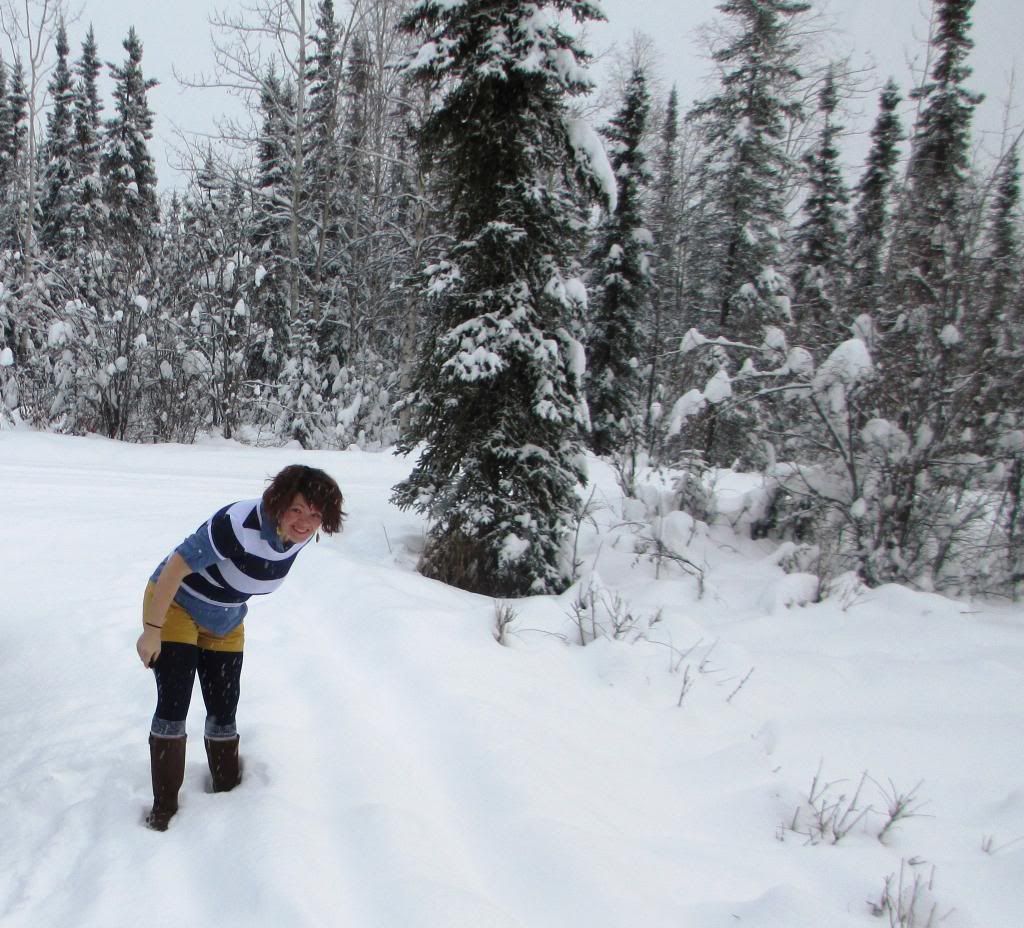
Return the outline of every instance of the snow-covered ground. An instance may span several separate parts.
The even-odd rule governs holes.
[[[610,611],[633,618],[619,635],[580,645],[572,608],[581,591],[517,602],[505,647],[494,640],[495,602],[424,579],[413,570],[423,522],[388,505],[389,488],[410,465],[387,454],[258,450],[220,441],[191,446],[140,446],[8,430],[0,436],[0,855],[0,923],[5,928],[160,926],[348,926],[352,928],[723,928],[846,928],[898,924],[899,911],[873,916],[888,877],[897,909],[901,868],[906,910],[917,879],[916,926],[925,926],[931,907],[949,928],[1017,928],[1024,923],[1024,609],[1005,605],[960,603],[895,587],[841,594],[821,605],[804,605],[809,578],[782,572],[772,543],[746,541],[721,524],[706,532],[675,516],[661,529],[704,573],[702,584],[675,562],[639,556],[636,506],[625,514],[612,472],[594,462],[595,493],[576,551],[600,621],[610,631]],[[155,686],[134,653],[143,584],[159,558],[222,503],[260,493],[266,477],[293,460],[324,467],[341,482],[350,516],[343,534],[307,548],[281,591],[251,608],[239,719],[246,778],[230,795],[206,793],[201,697],[194,698],[182,809],[165,835],[141,827],[150,798],[147,737]],[[914,812],[879,838],[889,800],[903,798]],[[717,491],[723,509],[736,508],[743,483],[723,481]],[[818,768],[817,813],[807,799]]]

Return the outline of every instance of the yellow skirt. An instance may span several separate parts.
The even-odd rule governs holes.
[[[177,602],[173,601],[168,609],[161,633],[161,642],[189,644],[207,650],[225,652],[242,652],[244,644],[244,622],[223,636],[217,635],[198,625],[190,614]],[[147,586],[144,597],[144,607],[149,604],[155,584],[151,581]]]

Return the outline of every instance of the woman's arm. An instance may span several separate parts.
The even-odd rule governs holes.
[[[160,654],[161,629],[174,596],[186,576],[193,572],[181,555],[176,552],[171,555],[158,577],[151,595],[146,602],[143,612],[143,631],[137,642],[137,652],[145,667],[151,667]]]

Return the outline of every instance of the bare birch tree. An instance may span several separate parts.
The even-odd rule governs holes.
[[[26,98],[29,130],[27,134],[27,155],[25,164],[27,201],[23,216],[23,252],[27,262],[35,251],[35,228],[39,163],[38,144],[41,134],[41,121],[46,104],[48,75],[54,64],[50,54],[55,42],[59,24],[66,19],[67,7],[65,0],[4,0],[0,5],[0,30],[7,41],[13,60],[22,62],[26,77]]]

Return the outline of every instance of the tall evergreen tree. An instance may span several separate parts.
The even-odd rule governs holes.
[[[83,324],[89,333],[83,343],[89,357],[82,370],[91,369],[91,385],[83,395],[95,422],[91,427],[113,438],[141,437],[148,428],[144,414],[146,392],[159,375],[155,353],[157,321],[153,312],[155,257],[159,244],[155,168],[147,146],[152,134],[152,116],[146,97],[155,81],[145,79],[141,70],[142,46],[133,28],[123,42],[127,56],[122,66],[109,65],[114,82],[114,115],[104,124],[99,164],[103,198],[103,226],[95,241],[95,249],[85,267]]]
[[[155,165],[148,149],[148,142],[151,138],[153,117],[147,101],[147,92],[157,84],[157,80],[144,78],[141,66],[143,50],[141,43],[133,27],[122,44],[128,57],[121,66],[109,65],[114,83],[115,115],[106,123],[100,164],[110,234],[127,249],[146,248],[151,241],[158,214]]]
[[[603,132],[617,183],[617,209],[603,222],[594,259],[598,277],[590,303],[587,344],[588,358],[586,389],[592,427],[591,448],[600,455],[624,450],[626,442],[635,441],[640,400],[640,361],[644,319],[647,313],[652,283],[649,262],[652,240],[642,215],[644,186],[651,180],[642,146],[650,105],[646,78],[641,68],[635,68],[626,86],[623,104]]]
[[[340,287],[339,306],[340,317],[335,327],[338,337],[334,339],[338,357],[347,364],[356,360],[369,334],[367,304],[371,297],[369,282],[374,259],[371,229],[369,188],[371,177],[367,147],[370,82],[370,61],[366,35],[358,31],[351,38],[342,95],[342,130],[340,136],[340,180],[338,192],[339,225],[338,232],[340,248],[337,261]]]
[[[970,127],[974,109],[984,98],[964,87],[973,70],[965,63],[974,43],[969,34],[974,0],[939,0],[937,12],[938,25],[933,42],[937,55],[930,80],[912,91],[911,98],[921,102],[920,117],[915,127],[907,184],[907,218],[901,230],[906,246],[902,251],[905,262],[912,262],[917,271],[913,276],[926,284],[946,274],[948,260],[957,243],[957,232],[951,225],[962,207],[970,155]]]
[[[804,219],[794,234],[797,256],[795,315],[801,345],[817,350],[823,360],[838,343],[848,337],[849,331],[841,303],[845,282],[847,263],[846,205],[850,199],[843,178],[837,139],[843,128],[835,123],[835,115],[838,99],[833,72],[830,67],[818,97],[822,126],[818,144],[805,157],[808,192],[803,208]]]
[[[681,301],[681,280],[679,231],[681,210],[678,94],[674,85],[667,100],[656,151],[651,201],[651,230],[655,243],[654,290],[652,296],[652,312],[647,354],[647,376],[645,406],[645,432],[649,449],[654,447],[654,413],[656,392],[662,375],[661,360],[671,334],[670,320],[677,314]]]
[[[4,198],[13,172],[12,154],[14,146],[14,127],[11,121],[11,114],[8,96],[8,68],[0,55],[0,199]]]
[[[332,0],[321,0],[317,8],[316,23],[317,30],[313,37],[315,49],[308,77],[308,104],[306,112],[309,128],[306,134],[308,139],[304,156],[304,190],[310,214],[308,220],[315,231],[315,246],[311,256],[309,273],[315,305],[313,316],[318,319],[323,311],[325,298],[325,275],[330,272],[331,260],[336,249],[336,233],[338,187],[342,179],[338,141],[338,110],[341,91],[341,63],[338,29]]]
[[[98,83],[101,66],[93,29],[91,25],[82,46],[81,56],[75,63],[74,122],[75,148],[74,200],[72,224],[80,247],[88,253],[101,233],[104,218],[103,201],[103,184],[100,176],[101,122],[102,105],[99,94]]]
[[[289,289],[291,277],[289,272],[292,156],[290,127],[294,114],[291,91],[272,70],[263,81],[260,100],[261,124],[257,146],[257,172],[252,236],[255,258],[262,270],[254,299],[254,310],[267,336],[250,360],[250,376],[269,388],[275,383],[285,358],[289,341]]]
[[[978,436],[992,452],[1001,440],[1001,431],[992,427],[999,414],[1007,413],[1012,428],[1024,423],[1024,399],[1019,387],[1024,385],[1021,369],[1024,364],[1023,320],[1019,317],[1024,289],[1021,282],[1022,260],[1020,249],[1020,170],[1018,150],[1016,144],[1004,156],[995,179],[995,191],[985,238],[985,254],[978,272],[979,287],[974,295],[976,311],[965,334],[974,358],[972,365],[983,385],[976,393]]]
[[[911,94],[920,101],[920,114],[914,132],[904,200],[894,242],[890,273],[890,295],[879,321],[886,336],[883,343],[891,402],[903,408],[906,424],[921,422],[930,406],[944,421],[952,409],[945,403],[933,408],[934,390],[957,376],[963,354],[958,348],[961,330],[966,266],[964,197],[969,158],[970,127],[973,110],[981,98],[963,86],[972,71],[965,62],[973,43],[968,34],[973,0],[940,0],[937,11],[937,28],[933,41],[936,58],[929,80]]]
[[[692,322],[706,335],[757,345],[761,342],[766,327],[790,324],[790,284],[782,269],[782,245],[786,231],[785,194],[796,168],[787,150],[787,128],[802,112],[794,90],[802,77],[796,63],[795,22],[810,6],[798,0],[725,0],[717,8],[734,23],[733,31],[713,57],[721,73],[719,92],[694,106],[689,117],[697,123],[704,139],[702,225],[697,231],[698,259],[706,275],[699,288],[700,305]],[[694,436],[712,460],[727,463],[749,451],[755,409],[749,405],[743,418],[738,411],[726,416],[714,405],[702,420],[695,420],[704,436]],[[719,369],[729,370],[732,362],[719,351],[690,375],[699,383]]]
[[[700,125],[708,150],[704,160],[707,173],[706,198],[710,203],[705,247],[719,257],[717,275],[706,283],[708,304],[716,334],[744,337],[758,336],[762,325],[787,321],[785,307],[776,298],[785,291],[786,282],[781,275],[781,244],[786,225],[784,199],[786,182],[795,169],[785,146],[787,123],[801,112],[793,91],[801,75],[795,64],[797,48],[792,38],[792,19],[810,9],[807,3],[784,0],[724,0],[717,9],[737,22],[733,36],[713,57],[721,71],[720,92],[694,106],[689,117]]]
[[[430,270],[431,327],[423,345],[415,379],[413,423],[398,447],[406,454],[423,445],[410,477],[395,488],[395,503],[427,513],[432,521],[421,569],[425,574],[473,591],[509,596],[555,592],[567,586],[570,573],[561,549],[577,513],[586,407],[583,395],[579,284],[570,271],[586,220],[580,194],[581,167],[594,164],[596,139],[568,117],[567,100],[590,87],[581,66],[587,55],[558,25],[556,15],[572,15],[579,23],[602,18],[596,6],[583,0],[554,0],[542,9],[524,0],[468,0],[459,4],[421,0],[410,11],[404,26],[424,41],[408,72],[422,83],[442,86],[443,97],[423,127],[424,150],[448,164],[448,217],[456,244]]]
[[[878,506],[873,549],[867,573],[875,581],[903,577],[909,569],[926,576],[939,576],[966,517],[955,514],[976,475],[971,468],[948,467],[949,462],[972,450],[970,426],[980,385],[971,367],[972,355],[965,338],[972,326],[966,213],[965,198],[972,112],[981,98],[964,87],[972,69],[965,62],[973,44],[968,34],[973,0],[939,0],[936,12],[937,28],[932,41],[936,60],[928,81],[912,93],[921,103],[912,143],[904,201],[895,227],[887,293],[878,316],[880,334],[876,354],[881,363],[874,408],[908,440],[909,450],[885,462],[885,505]],[[950,532],[941,545],[933,546],[936,531]]]
[[[248,397],[245,385],[247,360],[261,336],[261,324],[253,312],[257,275],[251,252],[251,205],[238,172],[221,177],[211,158],[207,158],[180,210],[180,247],[175,270],[181,275],[174,301],[184,309],[181,327],[186,334],[177,353],[168,352],[162,378],[180,390],[190,389],[189,379],[200,380],[204,418],[227,438],[233,437],[243,419]]]
[[[1024,262],[1020,246],[1020,171],[1018,151],[1016,144],[1004,158],[996,179],[997,183],[987,238],[987,253],[982,266],[985,305],[979,321],[979,330],[972,339],[979,357],[978,370],[984,373],[978,399],[979,422],[976,433],[985,452],[1000,461],[1003,471],[998,526],[1002,529],[1005,554],[997,563],[996,576],[1003,580],[999,590],[1018,598],[1024,576],[1024,450],[1019,437],[1024,426]]]
[[[1015,292],[1019,292],[1021,285],[1019,274],[1020,250],[1020,225],[1021,183],[1018,146],[1014,145],[1005,155],[996,178],[996,187],[989,228],[987,254],[983,269],[988,288],[988,308],[985,329],[1001,333],[1020,320],[1015,319],[1012,313]]]
[[[23,243],[23,215],[27,201],[27,156],[28,112],[24,73],[20,60],[16,60],[10,73],[4,109],[0,122],[0,178],[3,182],[0,186],[0,194],[3,198],[0,214],[0,246],[20,250]]]
[[[75,238],[72,213],[75,202],[74,93],[71,73],[68,62],[69,48],[63,19],[58,26],[55,48],[57,59],[49,86],[52,108],[47,119],[47,132],[42,154],[43,159],[42,192],[40,201],[41,219],[40,242],[60,259],[68,258],[73,253]]]
[[[894,175],[899,156],[899,143],[904,137],[897,109],[901,99],[895,83],[891,78],[882,90],[879,100],[879,111],[871,133],[872,142],[865,169],[856,188],[856,198],[850,239],[851,275],[847,301],[851,314],[875,313],[880,306],[884,281],[884,257],[889,247]]]

